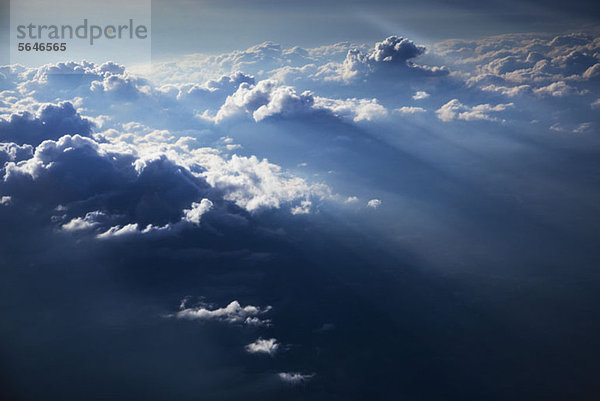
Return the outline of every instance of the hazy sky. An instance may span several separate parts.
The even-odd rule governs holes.
[[[504,1],[489,0],[481,1],[462,0],[458,1],[432,0],[415,1],[359,0],[342,1],[294,0],[226,0],[222,1],[192,0],[152,0],[152,43],[153,59],[158,60],[186,53],[216,53],[248,47],[266,41],[272,41],[287,46],[300,46],[309,47],[343,41],[362,43],[376,41],[393,34],[406,36],[426,44],[449,38],[478,38],[501,33],[528,32],[548,32],[557,33],[599,23],[600,12],[594,1],[580,0],[567,2],[554,0]],[[0,38],[7,37],[9,24],[9,0],[0,0]],[[7,40],[3,39],[0,45],[0,60],[8,58]]]
[[[154,57],[161,57],[164,53],[217,52],[242,48],[268,40],[287,45],[314,46],[340,41],[375,41],[392,34],[400,34],[426,43],[451,38],[473,38],[511,32],[559,32],[589,24],[597,23],[600,12],[593,1],[498,1],[494,0],[476,1],[463,0],[457,1],[432,0],[414,1],[357,0],[345,1],[319,1],[315,0],[297,1],[254,0],[250,1],[230,0],[221,1],[165,0],[152,1],[153,13],[153,45]]]

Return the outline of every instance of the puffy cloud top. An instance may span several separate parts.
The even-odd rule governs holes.
[[[410,40],[402,37],[390,36],[383,41],[376,43],[374,50],[369,56],[370,59],[376,62],[384,62],[404,64],[409,60],[417,57],[425,52],[425,47],[417,45]]]
[[[29,112],[16,113],[11,115],[8,120],[0,119],[0,140],[6,142],[13,142],[21,145],[25,144],[38,145],[43,141],[49,139],[55,140],[61,137],[65,134],[78,134],[82,136],[89,136],[92,132],[94,126],[93,122],[81,116],[75,109],[72,103],[68,102],[63,102],[57,105],[50,104],[41,106],[37,114],[33,114]]]

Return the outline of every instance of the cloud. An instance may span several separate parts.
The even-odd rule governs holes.
[[[585,79],[596,79],[600,77],[600,63],[596,63],[585,71],[582,76]]]
[[[300,198],[309,198],[313,197],[324,198],[329,196],[328,188],[323,185],[317,184],[310,185],[301,178],[291,176],[282,172],[280,167],[265,159],[259,160],[255,156],[245,157],[234,155],[228,160],[213,156],[209,162],[211,167],[201,174],[212,187],[218,189],[224,193],[224,199],[231,201],[251,212],[258,211],[268,208],[279,208],[282,203],[291,202]]]
[[[242,209],[252,213],[288,205],[293,213],[308,213],[314,201],[331,197],[328,187],[322,184],[311,184],[282,170],[280,166],[254,157],[222,156],[217,149],[193,147],[190,138],[173,138],[152,132],[144,136],[137,136],[134,143],[127,141],[129,135],[100,136],[96,139],[73,135],[66,135],[57,140],[46,140],[36,147],[5,144],[0,148],[0,155],[5,160],[0,190],[19,204],[48,216],[49,223],[59,226],[62,231],[85,235],[89,234],[101,239],[115,239],[144,235],[164,235],[178,232],[187,227],[197,227],[208,211],[214,209],[218,219],[235,215],[244,220]],[[62,209],[57,215],[57,205]]]
[[[202,215],[209,211],[213,206],[213,202],[207,199],[202,199],[200,203],[193,202],[190,209],[183,209],[184,215],[181,220],[183,220],[197,225],[201,223],[200,222]]]
[[[393,110],[402,114],[414,114],[426,112],[426,109],[420,107],[404,106]]]
[[[345,60],[340,64],[332,64],[321,66],[319,74],[328,80],[352,81],[382,74],[408,74],[426,76],[443,76],[449,73],[444,67],[432,67],[416,65],[411,60],[425,53],[425,47],[418,45],[406,38],[395,36],[390,36],[384,40],[376,43],[373,49],[365,53],[356,48],[349,50]]]
[[[372,199],[368,201],[367,206],[367,207],[375,209],[379,207],[382,203],[382,201],[378,199]]]
[[[585,93],[583,91],[579,91],[573,87],[569,86],[563,81],[559,81],[540,88],[534,89],[534,93],[544,96],[548,96],[561,97],[571,95],[581,95]]]
[[[310,209],[312,205],[312,202],[308,200],[304,200],[306,201],[302,201],[300,205],[292,208],[291,211],[292,215],[306,214],[310,213]]]
[[[309,91],[298,93],[293,87],[281,85],[273,80],[264,80],[255,85],[242,84],[234,94],[229,96],[214,118],[217,124],[232,118],[251,116],[253,120],[257,122],[270,118],[296,118],[304,116],[323,114],[351,120],[355,122],[375,120],[387,116],[387,110],[377,102],[377,99],[359,99],[355,98],[341,99],[333,99],[321,97],[316,97]]]
[[[489,85],[481,87],[481,90],[489,92],[496,92],[509,97],[513,97],[533,92],[531,86],[527,85],[520,85],[511,87],[509,86],[503,86],[491,84]]]
[[[275,338],[266,339],[258,338],[255,342],[248,344],[245,348],[248,353],[255,354],[260,353],[267,354],[273,356],[277,352],[280,347],[280,345]]]
[[[130,223],[132,224],[127,224],[123,226],[118,226],[110,227],[107,231],[97,235],[97,238],[103,239],[106,238],[115,237],[128,236],[133,234],[137,234],[139,231],[138,224],[134,224]]]
[[[580,124],[579,124],[574,128],[572,132],[576,134],[581,134],[585,133],[592,132],[592,131],[594,124],[590,122],[585,122]]]
[[[415,100],[422,100],[427,98],[430,97],[430,94],[425,91],[418,91],[411,97]]]
[[[100,224],[98,220],[106,216],[105,214],[99,211],[88,212],[84,217],[77,217],[62,225],[61,228],[66,231],[75,231],[88,230],[93,228]]]
[[[241,85],[237,91],[232,95],[228,97],[225,103],[219,110],[214,121],[218,123],[226,119],[240,115],[251,114],[254,120],[258,122],[268,117],[279,116],[285,117],[290,116],[298,116],[310,112],[315,99],[309,91],[298,95],[292,87],[278,85],[276,81],[270,80],[264,80],[253,86],[245,83]]]
[[[200,306],[193,308],[185,308],[185,306],[173,316],[179,319],[196,320],[211,320],[235,324],[260,325],[267,325],[269,321],[259,317],[271,310],[270,306],[263,308],[251,305],[241,306],[239,302],[234,300],[226,306],[221,308],[210,309],[206,306]]]
[[[82,136],[90,136],[94,125],[91,121],[81,116],[70,102],[63,102],[57,105],[48,104],[41,106],[37,114],[32,114],[28,112],[17,113],[10,116],[8,120],[0,119],[0,141],[7,142],[13,142],[20,145],[26,144],[37,145],[43,141],[50,139],[55,140],[61,137],[65,134],[78,134]]]
[[[463,104],[457,99],[452,99],[435,112],[437,113],[439,119],[445,122],[449,122],[458,119],[468,121],[484,120],[491,121],[498,121],[497,118],[490,116],[490,113],[501,112],[506,110],[514,106],[514,103],[500,104],[494,106],[487,104],[482,104],[471,107]]]
[[[368,121],[372,121],[384,118],[388,115],[386,108],[379,104],[377,99],[360,99],[352,98],[343,100],[322,98],[318,97],[315,100],[315,107],[331,112],[335,116],[345,118],[355,122]]]
[[[177,84],[212,79],[217,75],[229,74],[239,71],[266,79],[268,75],[281,77],[285,74],[304,69],[303,76],[307,71],[306,66],[320,65],[333,61],[339,62],[343,60],[349,49],[358,47],[348,42],[344,42],[307,49],[296,46],[289,48],[284,48],[280,45],[273,42],[266,42],[243,49],[217,55],[193,54],[184,56],[172,61],[153,63],[153,78],[159,81]]]
[[[23,145],[18,145],[14,143],[10,142],[0,143],[0,166],[4,166],[6,162],[10,161],[15,162],[19,162],[23,160],[31,158],[34,150],[33,146],[27,144]]]
[[[476,40],[450,40],[436,44],[436,52],[444,57],[463,73],[468,76],[467,82],[475,85],[483,83],[489,88],[501,87],[505,93],[511,94],[510,88],[521,87],[520,91],[525,91],[529,88],[541,95],[563,96],[578,93],[582,90],[576,87],[597,76],[600,61],[599,56],[600,44],[593,33],[580,32],[557,36],[536,33],[502,35]],[[564,91],[570,84],[575,87],[566,92]]]
[[[282,372],[278,373],[278,377],[285,382],[293,385],[305,383],[307,382],[315,376],[315,374],[304,374],[296,372]]]

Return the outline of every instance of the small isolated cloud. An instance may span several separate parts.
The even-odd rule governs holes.
[[[255,354],[261,353],[263,354],[267,354],[271,356],[275,354],[280,347],[280,345],[275,338],[266,339],[259,338],[255,342],[248,344],[245,348],[248,353]]]
[[[367,206],[368,207],[375,209],[379,207],[382,203],[382,201],[378,199],[372,199],[368,201]]]
[[[359,198],[355,196],[351,196],[349,197],[343,202],[348,203],[353,203],[358,202]]]
[[[404,114],[413,114],[426,112],[426,109],[420,107],[404,106],[393,110],[395,111]]]
[[[298,384],[305,383],[315,376],[315,374],[303,374],[295,372],[282,372],[278,373],[278,377],[283,381],[287,383],[295,385]]]
[[[425,91],[418,91],[411,97],[415,100],[422,100],[427,98],[431,95]]]
[[[200,203],[192,202],[191,209],[187,209],[183,210],[184,214],[182,220],[196,225],[200,224],[200,222],[202,215],[209,211],[213,206],[213,202],[208,199],[202,199]]]
[[[467,121],[483,120],[492,121],[498,121],[498,119],[489,114],[504,111],[514,106],[514,103],[492,105],[488,104],[482,104],[474,106],[463,105],[458,99],[452,99],[435,112],[437,113],[439,119],[445,122],[449,122],[457,119]]]
[[[594,126],[594,124],[590,122],[586,122],[582,123],[576,124],[554,123],[548,128],[552,131],[560,133],[564,133],[583,134],[591,132]]]
[[[591,105],[590,105],[592,109],[596,109],[600,108],[600,98],[591,103]]]
[[[586,122],[578,125],[574,128],[572,132],[576,134],[582,134],[584,133],[591,132],[593,125],[591,122]]]
[[[4,206],[8,206],[12,203],[12,199],[11,196],[2,196],[0,199],[0,205]]]
[[[269,321],[258,317],[271,310],[270,306],[263,308],[251,305],[241,306],[239,302],[234,300],[225,307],[212,309],[205,305],[189,308],[185,308],[185,303],[182,303],[181,310],[176,313],[175,317],[179,319],[198,320],[211,320],[229,323],[238,323],[250,325],[267,325]]]
[[[310,213],[310,209],[313,203],[309,200],[303,200],[300,205],[292,208],[290,212],[294,215],[302,214],[306,214]]]

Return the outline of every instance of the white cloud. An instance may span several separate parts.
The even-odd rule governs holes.
[[[200,203],[193,202],[190,209],[183,209],[184,216],[182,218],[183,221],[189,222],[196,225],[200,224],[200,222],[202,215],[208,212],[213,206],[213,202],[208,199],[202,199]]]
[[[137,234],[141,231],[138,228],[138,224],[131,223],[123,226],[115,226],[111,227],[106,231],[102,233],[97,235],[97,238],[104,239],[114,237],[128,236],[130,235]]]
[[[435,112],[437,113],[439,119],[445,122],[449,122],[458,119],[468,121],[482,120],[493,121],[498,121],[497,118],[490,116],[490,113],[492,113],[504,111],[514,106],[513,103],[492,105],[488,104],[482,104],[471,107],[463,104],[457,99],[452,99]]]
[[[491,92],[496,92],[509,97],[513,97],[527,93],[530,93],[532,90],[530,85],[507,86],[503,86],[491,84],[480,88],[484,91]]]
[[[298,177],[293,177],[283,173],[280,167],[265,160],[258,160],[255,156],[245,157],[234,155],[228,161],[219,157],[211,156],[208,169],[201,174],[211,186],[221,190],[225,193],[224,198],[233,202],[251,212],[267,208],[279,208],[282,202],[291,202],[299,198],[305,198],[311,195],[322,197],[328,196],[326,187],[319,185],[309,185],[302,179]]]
[[[404,106],[393,110],[402,114],[414,114],[426,112],[426,109],[420,107]]]
[[[411,60],[425,53],[425,47],[418,45],[406,38],[395,36],[391,36],[375,44],[374,48],[366,52],[356,48],[350,49],[342,63],[331,63],[321,66],[319,74],[326,80],[331,81],[336,80],[348,82],[387,72],[394,72],[398,74],[407,74],[429,76],[440,76],[447,75],[448,71],[442,67],[431,67],[415,65]]]
[[[100,224],[97,219],[104,217],[106,215],[99,211],[93,211],[88,213],[83,217],[78,217],[73,219],[67,223],[64,224],[60,227],[65,231],[78,231],[91,229]]]
[[[534,89],[534,93],[543,96],[547,96],[562,97],[570,95],[581,95],[585,94],[585,91],[580,91],[573,87],[568,85],[563,81],[557,81],[559,82],[554,82],[546,86],[540,88]]]
[[[597,63],[587,69],[583,74],[583,78],[588,79],[594,79],[600,77],[600,63]]]
[[[369,207],[375,209],[379,207],[382,203],[382,201],[378,199],[372,199],[367,202],[367,207]]]
[[[411,97],[415,100],[422,100],[427,98],[430,97],[430,94],[425,91],[418,91]]]
[[[263,308],[251,305],[243,306],[237,301],[233,301],[225,307],[210,309],[206,306],[201,306],[194,308],[185,308],[185,304],[182,304],[182,309],[174,315],[177,319],[200,320],[212,320],[230,323],[235,323],[251,325],[266,325],[270,322],[265,319],[261,319],[260,316],[271,310],[270,306]]]
[[[315,99],[315,107],[330,111],[330,112],[336,116],[349,119],[355,122],[368,121],[372,121],[384,118],[388,115],[387,110],[383,106],[378,103],[377,99],[361,99],[351,98],[342,100],[340,99],[332,99],[317,97]]]
[[[213,119],[218,124],[230,119],[251,116],[254,121],[258,122],[268,118],[280,117],[291,118],[326,112],[337,117],[348,119],[355,122],[375,120],[387,116],[387,110],[374,99],[360,99],[356,98],[340,99],[333,99],[315,96],[309,91],[298,93],[292,86],[284,86],[273,80],[263,80],[254,85],[242,84],[235,93],[228,97]]]
[[[255,342],[248,344],[245,348],[248,353],[256,354],[257,353],[262,353],[270,355],[274,355],[280,347],[280,345],[275,338],[266,339],[258,338]]]
[[[278,377],[283,381],[287,383],[295,385],[295,384],[299,384],[307,382],[315,376],[315,374],[304,374],[296,372],[282,372],[278,373]]]
[[[586,85],[588,80],[597,78],[600,68],[599,56],[600,45],[594,32],[577,32],[558,36],[540,33],[500,35],[476,40],[449,40],[436,44],[437,53],[449,60],[466,76],[467,82],[471,85],[481,85],[483,90],[499,92],[512,97],[526,93],[533,92],[541,96],[550,96],[559,97],[583,94],[581,86]]]
[[[291,213],[294,215],[302,214],[306,214],[310,213],[310,209],[312,205],[312,202],[308,200],[303,200],[299,206],[296,206],[291,209]]]
[[[573,130],[572,132],[576,134],[581,134],[589,132],[591,132],[593,125],[591,122],[584,122],[586,123],[581,123],[576,126]]]
[[[263,80],[254,85],[246,83],[241,84],[235,93],[228,97],[223,105],[217,113],[214,119],[216,123],[238,116],[251,115],[253,119],[257,122],[269,117],[278,116],[297,116],[311,111],[314,100],[310,92],[305,92],[301,94],[296,93],[294,88],[287,86],[280,86],[275,80]]]
[[[7,206],[11,205],[12,201],[12,200],[11,196],[2,196],[0,199],[0,205],[3,206]]]

